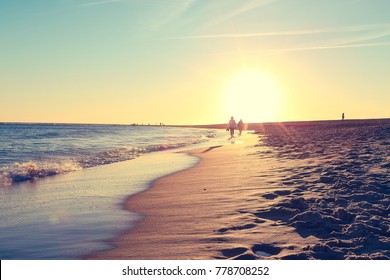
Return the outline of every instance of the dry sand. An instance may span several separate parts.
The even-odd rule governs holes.
[[[197,166],[157,180],[150,189],[129,198],[125,206],[130,211],[140,213],[145,216],[132,231],[114,240],[115,249],[89,256],[93,259],[358,259],[390,259],[389,215],[390,211],[389,177],[390,165],[390,120],[378,121],[308,123],[304,125],[294,124],[273,125],[255,127],[261,134],[247,134],[224,145],[189,152],[202,159]]]

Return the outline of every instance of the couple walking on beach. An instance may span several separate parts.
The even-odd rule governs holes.
[[[234,136],[234,130],[237,128],[239,131],[239,136],[240,134],[241,136],[244,125],[242,120],[241,118],[237,125],[236,120],[235,122],[234,117],[232,116],[228,124],[228,129],[226,129],[230,131],[231,138],[235,137]]]

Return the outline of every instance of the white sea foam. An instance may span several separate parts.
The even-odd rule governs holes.
[[[15,183],[61,174],[97,166],[134,159],[146,153],[178,148],[207,141],[213,138],[218,134],[215,130],[157,127],[102,126],[90,125],[67,125],[15,124],[10,126],[1,125],[0,129],[2,133],[0,137],[4,144],[0,149],[0,186],[9,186]]]

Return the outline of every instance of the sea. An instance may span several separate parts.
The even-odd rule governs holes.
[[[0,259],[80,259],[92,253],[112,248],[112,244],[109,240],[130,229],[133,224],[143,217],[123,209],[123,204],[128,196],[147,189],[153,181],[160,177],[194,166],[200,160],[179,151],[217,144],[226,141],[226,135],[220,130],[194,128],[154,126],[81,124],[0,123]]]

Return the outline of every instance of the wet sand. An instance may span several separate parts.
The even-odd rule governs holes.
[[[390,120],[375,121],[327,122],[320,123],[260,125],[255,127],[259,134],[247,134],[223,145],[188,152],[202,159],[197,166],[156,180],[148,190],[130,197],[124,206],[130,211],[142,214],[144,218],[138,222],[133,230],[113,240],[115,249],[88,256],[93,259],[390,259],[389,215],[390,211]]]

